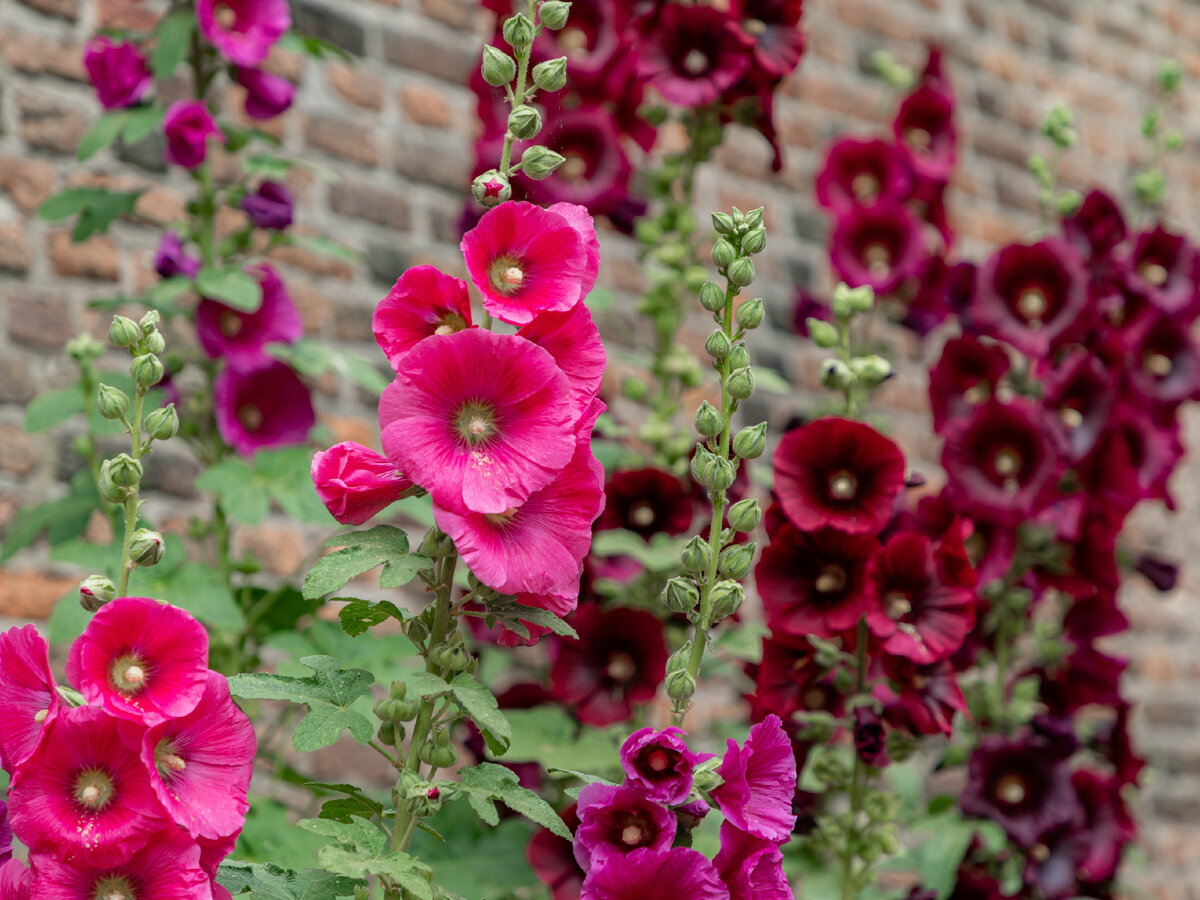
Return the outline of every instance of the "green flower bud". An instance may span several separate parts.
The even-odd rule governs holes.
[[[742,287],[748,286],[755,280],[756,274],[752,260],[748,257],[744,256],[737,258],[729,264],[727,272],[729,280],[732,284]]]
[[[711,478],[712,467],[716,456],[702,444],[697,444],[690,463],[690,472],[693,479],[699,484],[707,487]]]
[[[533,24],[523,13],[517,13],[504,22],[502,32],[504,38],[513,48],[524,48],[531,45],[535,36],[535,29]]]
[[[140,483],[143,473],[142,463],[123,453],[113,459],[105,461],[103,465],[108,467],[109,476],[114,484],[119,487],[133,487]]]
[[[839,330],[835,325],[820,319],[810,317],[806,319],[807,329],[810,337],[817,346],[826,349],[836,347],[840,340]]]
[[[157,330],[161,320],[161,313],[156,309],[149,309],[142,317],[138,323],[143,335],[148,336]]]
[[[482,58],[482,73],[485,80],[489,85],[496,87],[502,87],[510,84],[517,72],[517,64],[510,55],[499,49],[490,45],[485,45]]]
[[[436,768],[447,768],[453,765],[457,760],[457,754],[450,742],[448,730],[443,729],[438,732],[434,740],[425,742],[421,747],[418,754],[422,761]]]
[[[148,353],[159,354],[164,352],[166,345],[165,339],[160,332],[154,331],[147,335],[138,347]]]
[[[536,180],[543,180],[555,171],[565,161],[565,157],[546,147],[537,144],[526,149],[522,155],[521,162],[521,170],[530,177]]]
[[[638,436],[641,441],[653,446],[657,446],[669,440],[673,433],[671,425],[659,419],[652,419],[638,428]]]
[[[1057,210],[1060,215],[1067,216],[1074,214],[1083,202],[1083,197],[1078,191],[1072,190],[1067,190],[1060,193],[1056,199],[1055,203]]]
[[[713,358],[719,360],[728,356],[732,349],[732,342],[728,335],[720,327],[712,332],[705,342],[705,351]]]
[[[109,331],[109,340],[118,347],[130,347],[142,339],[143,335],[142,331],[138,324],[131,319],[117,314],[111,323]]]
[[[765,436],[767,428],[767,422],[762,422],[756,425],[743,428],[735,435],[733,442],[733,449],[735,454],[742,459],[755,459],[763,454],[765,446]]]
[[[847,784],[849,780],[849,773],[844,765],[831,753],[823,753],[812,764],[812,774],[819,780],[827,785],[835,787]]]
[[[751,567],[756,548],[756,544],[752,542],[745,544],[739,544],[731,546],[722,551],[719,560],[719,571],[725,576],[732,579],[742,579],[747,575]]]
[[[428,625],[418,618],[414,618],[407,622],[404,629],[406,637],[415,644],[422,644],[428,639],[430,632]]]
[[[404,725],[398,722],[394,722],[389,720],[383,720],[377,731],[377,737],[380,742],[386,746],[396,747],[401,745],[406,735],[406,729]]]
[[[440,666],[453,672],[460,672],[466,670],[470,663],[470,656],[460,642],[450,646],[445,646],[434,652],[433,659]]]
[[[562,29],[567,23],[571,6],[571,2],[562,2],[562,0],[545,0],[538,9],[538,20],[545,28],[556,31]]]
[[[130,546],[130,557],[133,563],[139,566],[153,566],[162,560],[165,552],[164,542],[161,534],[144,528],[138,528],[131,537]]]
[[[712,587],[709,597],[711,609],[711,620],[713,624],[720,622],[732,615],[740,608],[744,598],[744,591],[742,585],[735,581],[725,579],[718,582]]]
[[[864,799],[863,807],[864,811],[871,820],[877,822],[887,822],[895,820],[900,810],[900,799],[894,795],[878,791],[870,791]]]
[[[707,572],[713,558],[713,552],[708,541],[696,534],[684,547],[681,556],[685,570],[695,572]]]
[[[719,492],[728,490],[736,479],[737,468],[730,460],[714,455],[710,471],[708,487],[712,492]]]
[[[79,586],[80,602],[81,607],[89,612],[96,612],[105,604],[113,600],[116,595],[116,587],[109,577],[98,575],[91,575],[82,581]]]
[[[520,139],[531,139],[540,131],[542,124],[541,117],[537,110],[527,105],[521,105],[512,110],[508,118],[508,130],[516,137]]]
[[[139,386],[145,388],[151,387],[160,381],[164,373],[163,364],[155,354],[145,354],[135,357],[131,364],[130,371]]]
[[[749,398],[754,392],[756,384],[752,369],[748,366],[744,366],[733,371],[727,381],[726,388],[729,394],[737,400],[743,400]]]
[[[832,303],[832,307],[835,314],[839,319],[851,319],[855,314],[869,312],[874,304],[874,291],[868,284],[853,289],[844,283],[839,283],[834,291]]]
[[[98,387],[98,398],[97,407],[100,415],[107,419],[118,420],[123,418],[128,411],[130,404],[128,396],[120,389],[101,383]]]
[[[374,715],[382,721],[391,721],[398,720],[399,717],[395,715],[396,709],[396,705],[403,702],[402,701],[385,698],[374,702],[372,709]]]
[[[733,504],[728,511],[728,521],[730,526],[734,531],[746,533],[753,531],[762,520],[762,511],[758,501],[753,498],[747,498]]]
[[[713,247],[711,257],[713,262],[719,269],[724,270],[737,258],[737,254],[736,249],[730,241],[723,237],[717,240]]]
[[[649,246],[656,246],[663,240],[663,230],[656,220],[648,217],[637,220],[634,227],[634,236],[639,242]]]
[[[112,460],[104,460],[101,465],[100,477],[98,487],[99,492],[104,499],[113,503],[122,503],[127,495],[127,488],[117,484],[112,480],[111,465]]]
[[[701,305],[707,310],[714,313],[724,309],[726,301],[726,294],[714,282],[710,280],[703,285],[699,293]]]
[[[697,410],[694,419],[695,428],[703,437],[712,437],[720,433],[724,424],[723,417],[717,409],[706,401],[703,401]]]
[[[1183,75],[1183,69],[1178,60],[1168,58],[1161,60],[1158,77],[1160,86],[1164,93],[1172,93],[1178,89],[1182,81]]]
[[[765,233],[765,229],[758,227],[748,232],[742,239],[742,252],[747,255],[753,255],[761,252],[765,247],[766,240]]]
[[[495,169],[491,169],[475,178],[472,183],[471,190],[476,201],[489,208],[493,207],[511,198],[512,194],[511,184],[508,179]]]
[[[911,736],[900,731],[890,731],[885,737],[885,746],[888,754],[892,760],[898,763],[902,763],[911,758],[916,751],[918,746],[916,740]]]
[[[758,327],[762,322],[764,315],[764,302],[762,298],[754,298],[739,305],[735,312],[735,319],[738,326],[745,330],[750,330]]]
[[[687,615],[694,611],[699,601],[699,592],[691,580],[676,576],[668,581],[661,594],[662,602],[667,609],[674,613]]]
[[[97,358],[104,353],[104,345],[85,333],[71,339],[66,343],[65,348],[67,355],[73,360],[80,363]]]
[[[793,717],[803,723],[804,727],[800,731],[798,735],[804,741],[815,743],[823,743],[829,740],[838,728],[838,721],[829,713],[822,710],[816,710],[796,713]]]
[[[407,683],[402,680],[392,680],[389,690],[389,698],[395,700],[405,700],[407,696]]]
[[[892,377],[895,373],[888,361],[876,355],[870,355],[862,357],[858,357],[851,360],[849,366],[851,371],[857,380],[869,386],[877,386]]]
[[[731,235],[736,231],[736,227],[732,217],[728,214],[721,212],[712,212],[712,224],[715,231],[721,235]]]
[[[695,294],[701,290],[708,279],[708,271],[705,267],[697,265],[692,265],[687,268],[684,273],[684,278],[685,286],[689,292]]]
[[[683,669],[669,673],[666,680],[666,687],[668,696],[677,703],[684,703],[694,695],[696,688],[695,678]]]
[[[532,72],[533,81],[540,89],[550,92],[556,92],[565,87],[567,80],[566,57],[561,57],[540,63],[534,66]]]
[[[739,341],[734,346],[728,358],[728,363],[730,371],[742,368],[750,365],[749,355],[744,341]]]
[[[177,434],[179,427],[179,419],[173,403],[164,407],[154,410],[145,417],[144,424],[144,432],[151,438],[155,440],[168,440]]]
[[[831,359],[822,364],[821,379],[823,385],[831,389],[844,390],[854,385],[856,380],[854,374],[847,365],[840,360]]]

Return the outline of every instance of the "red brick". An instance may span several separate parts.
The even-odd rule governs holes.
[[[333,88],[343,97],[358,106],[374,110],[381,110],[383,106],[383,83],[379,77],[366,71],[360,66],[353,66],[342,63],[330,63],[326,70],[326,77]]]
[[[0,224],[0,271],[15,274],[23,274],[27,273],[32,263],[32,257],[25,227],[21,221]]]
[[[80,243],[73,243],[69,232],[61,230],[52,232],[49,236],[49,250],[52,263],[56,274],[70,278],[80,278],[116,282],[119,278],[119,264],[116,246],[108,235],[95,235]]]
[[[112,29],[142,31],[150,31],[159,19],[158,13],[148,4],[132,2],[128,0],[99,0],[97,16],[99,27]]]
[[[343,119],[322,115],[312,115],[304,121],[303,128],[306,142],[313,147],[340,158],[369,167],[377,166],[379,160],[375,136],[369,129]]]
[[[0,154],[0,189],[8,193],[17,207],[26,213],[33,212],[53,192],[54,176],[54,167],[46,160],[28,159]]]
[[[418,124],[442,128],[450,127],[453,123],[449,96],[445,92],[429,84],[416,82],[405,85],[401,90],[400,99],[402,108],[407,118]]]
[[[0,424],[0,470],[19,476],[26,476],[36,468],[42,455],[34,440],[19,426],[10,424]]]
[[[346,263],[325,255],[312,253],[300,247],[280,245],[270,252],[269,257],[283,264],[295,266],[317,276],[331,277],[343,280],[352,280],[355,272],[354,268]]]
[[[408,203],[401,193],[365,181],[346,179],[329,188],[329,204],[331,211],[346,216],[363,219],[399,231],[406,231],[412,226]]]
[[[30,74],[46,73],[77,81],[87,81],[87,75],[82,63],[83,49],[81,45],[47,38],[24,31],[11,31],[0,37],[0,52],[9,65],[19,71]]]
[[[80,111],[65,107],[58,100],[39,95],[26,94],[18,98],[20,130],[22,136],[33,148],[60,154],[73,154],[90,125]]]
[[[75,336],[78,327],[69,304],[64,296],[40,290],[31,290],[22,286],[6,291],[7,327],[9,336],[17,342],[40,348],[60,350],[70,338]]]
[[[78,0],[17,0],[23,5],[48,15],[54,16],[75,21],[78,17],[79,4]]]
[[[474,30],[489,18],[479,4],[471,0],[421,0],[420,6],[423,13],[429,17],[445,23],[457,29]]]
[[[163,225],[169,222],[182,219],[186,216],[186,199],[181,192],[174,188],[156,184],[140,196],[135,207],[135,215],[157,225]]]

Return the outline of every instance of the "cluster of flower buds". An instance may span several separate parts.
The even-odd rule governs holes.
[[[874,307],[874,291],[868,284],[853,289],[842,283],[835,288],[831,306],[834,322],[812,317],[807,320],[808,335],[818,347],[837,351],[838,355],[823,362],[820,371],[821,382],[825,387],[842,392],[846,396],[846,409],[852,413],[859,405],[865,392],[877,387],[895,374],[891,364],[885,359],[875,354],[854,355],[851,349],[850,326],[858,316],[870,313]]]

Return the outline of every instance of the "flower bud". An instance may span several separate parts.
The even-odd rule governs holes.
[[[733,531],[747,533],[753,531],[762,520],[762,510],[755,498],[748,498],[734,503],[728,510],[728,522]]]
[[[65,348],[67,355],[76,362],[82,362],[94,359],[103,354],[105,348],[101,343],[85,333],[67,341]]]
[[[734,437],[732,446],[735,454],[742,459],[756,459],[764,453],[767,422],[762,422],[756,425],[742,428]],[[736,530],[749,530],[739,528]]]
[[[450,742],[449,733],[446,729],[442,729],[437,734],[433,741],[427,741],[420,747],[419,756],[422,761],[436,768],[447,768],[453,765],[457,760],[457,754]],[[424,793],[424,797],[428,800],[428,789]]]
[[[712,224],[715,231],[721,235],[729,235],[734,233],[736,229],[732,216],[723,212],[712,212]]]
[[[538,9],[538,20],[545,28],[556,31],[562,29],[567,23],[571,6],[571,2],[562,2],[562,0],[545,0]]]
[[[100,415],[107,419],[118,420],[123,418],[128,411],[130,404],[128,396],[120,389],[101,383],[98,388],[98,400],[97,407]]]
[[[708,279],[708,271],[704,266],[698,265],[690,265],[684,272],[684,280],[685,286],[688,292],[693,294],[697,293],[701,290]]]
[[[742,585],[735,581],[724,579],[714,584],[709,595],[711,614],[710,622],[713,624],[722,621],[735,613],[740,607],[744,598],[744,593]]]
[[[837,346],[840,340],[840,335],[836,326],[826,321],[809,316],[806,320],[806,326],[810,337],[817,346],[825,349],[829,349]]]
[[[751,567],[756,548],[756,544],[752,542],[745,544],[739,544],[728,547],[721,554],[719,558],[719,571],[725,576],[732,579],[741,579],[747,575]]]
[[[728,335],[720,327],[712,332],[705,342],[705,351],[713,358],[719,360],[728,356],[732,349],[732,343]]]
[[[433,527],[426,532],[418,551],[422,555],[432,559],[447,555],[453,550],[453,543],[451,539],[437,528]]]
[[[715,455],[702,444],[697,444],[690,463],[690,470],[693,480],[703,486],[707,486],[711,476],[711,471]]]
[[[712,548],[706,540],[697,534],[687,542],[681,555],[685,571],[706,572],[711,564],[713,557]]]
[[[727,381],[726,388],[730,395],[737,400],[743,400],[749,398],[755,390],[756,382],[752,370],[749,366],[744,366],[733,371]]]
[[[109,476],[115,485],[123,488],[135,486],[140,483],[143,473],[142,464],[127,454],[122,453],[113,459],[105,461],[102,468],[107,467]]]
[[[555,171],[565,161],[565,157],[546,147],[537,144],[526,149],[522,155],[521,162],[521,171],[535,180],[543,180]]]
[[[702,306],[707,310],[711,312],[717,312],[724,309],[726,300],[725,292],[720,289],[712,280],[706,282],[700,290],[700,301]]]
[[[717,409],[706,401],[702,402],[696,412],[694,420],[695,427],[698,433],[705,437],[712,437],[720,433],[724,424],[723,417]]]
[[[749,366],[750,363],[748,351],[744,342],[740,341],[734,345],[728,359],[728,363],[730,371]]]
[[[735,313],[735,320],[739,327],[745,330],[750,330],[758,327],[762,322],[764,315],[764,302],[762,298],[754,298],[739,305]]]
[[[713,262],[719,269],[723,270],[727,268],[737,257],[736,249],[730,241],[723,237],[717,240],[713,247],[711,257]]]
[[[158,383],[164,375],[164,366],[156,355],[149,353],[135,357],[130,367],[130,371],[138,385],[143,388],[148,388]]]
[[[501,87],[508,85],[516,75],[517,67],[516,62],[505,52],[490,45],[484,45],[482,61],[482,73],[485,80],[490,86]]]
[[[688,700],[695,694],[696,684],[694,677],[685,670],[677,670],[668,674],[666,681],[667,695],[678,704]]]
[[[510,181],[496,169],[492,169],[476,177],[472,183],[472,194],[479,203],[490,208],[511,198],[512,192]]]
[[[532,74],[533,81],[540,89],[550,92],[556,92],[565,87],[567,79],[566,57],[560,57],[537,64],[533,67]]]
[[[797,735],[803,741],[814,743],[824,743],[830,739],[837,730],[838,722],[829,712],[822,710],[814,710],[796,713],[793,717],[804,725]]]
[[[823,363],[821,370],[821,380],[823,385],[831,389],[844,390],[854,385],[856,380],[854,374],[847,365],[840,360],[831,359]]]
[[[166,406],[153,410],[145,418],[143,427],[146,435],[155,440],[168,440],[177,434],[179,427],[179,419],[173,403]]]
[[[527,105],[521,105],[512,110],[508,117],[508,130],[516,137],[520,139],[530,139],[536,136],[542,125],[541,117],[537,110]]]
[[[913,737],[903,732],[897,730],[888,732],[885,742],[888,755],[897,763],[902,763],[911,758],[917,749],[917,742]]]
[[[123,503],[128,490],[123,486],[118,485],[112,480],[111,466],[112,460],[104,460],[101,465],[98,487],[99,492],[104,499],[110,502],[119,504]]]
[[[765,247],[765,229],[758,227],[748,232],[742,239],[742,252],[747,255],[753,255],[761,252]]]
[[[810,764],[812,773],[818,780],[832,787],[838,787],[849,783],[850,774],[842,762],[831,753],[823,753]]]
[[[377,737],[380,742],[386,746],[401,746],[406,735],[406,729],[404,725],[400,723],[387,720],[381,722],[377,733]]]
[[[96,612],[105,604],[113,600],[116,595],[116,587],[109,577],[98,575],[90,575],[79,584],[80,604],[87,612]]]
[[[162,560],[165,552],[164,542],[161,534],[144,528],[139,528],[132,535],[130,545],[130,555],[132,562],[140,566],[153,566]]]
[[[149,309],[142,317],[138,323],[143,335],[148,336],[156,331],[161,321],[161,313],[156,309]]]
[[[535,36],[534,24],[523,13],[517,13],[504,22],[502,32],[504,38],[513,48],[524,48],[531,45]]]
[[[849,365],[851,371],[858,380],[869,386],[877,386],[895,375],[895,372],[887,360],[877,355],[870,355],[852,359]]]
[[[714,455],[709,473],[709,480],[707,487],[714,492],[720,492],[728,490],[736,479],[737,470],[733,462],[718,456]]]
[[[676,576],[670,579],[661,594],[662,602],[667,609],[674,613],[687,615],[694,611],[699,601],[699,592],[691,580]]]
[[[858,313],[866,313],[872,309],[874,302],[874,291],[868,284],[853,289],[844,283],[839,283],[833,293],[832,307],[836,316],[841,319],[848,319]]]
[[[625,396],[632,400],[639,402],[645,399],[647,392],[647,385],[643,380],[634,376],[626,376],[622,383],[622,391]]]
[[[749,257],[743,256],[737,258],[729,264],[727,272],[729,280],[732,284],[742,287],[748,286],[755,280],[756,272],[752,261]]]
[[[109,331],[109,340],[118,347],[130,347],[142,339],[143,335],[141,328],[133,320],[123,316],[116,315],[111,323]]]
[[[408,620],[404,629],[406,637],[414,644],[422,644],[428,639],[430,632],[428,625],[418,618]]]
[[[160,354],[165,351],[166,341],[162,334],[158,331],[154,331],[145,337],[138,348],[142,349],[149,353]]]

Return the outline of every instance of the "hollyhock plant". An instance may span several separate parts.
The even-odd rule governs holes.
[[[606,488],[607,501],[605,511],[598,524],[601,529],[620,528],[637,533],[647,541],[656,533],[676,535],[689,531],[694,515],[694,503],[680,479],[670,473],[656,468],[650,467],[614,473]]]
[[[754,48],[754,59],[757,66],[774,76],[785,76],[795,70],[799,63],[805,46],[804,33],[799,29],[803,0],[737,0],[732,5],[732,11],[740,26],[741,31],[752,40]]]
[[[139,104],[153,85],[153,79],[146,60],[136,45],[128,41],[116,42],[105,36],[98,36],[89,41],[85,48],[83,62],[101,105],[108,109],[119,109]]]
[[[166,158],[168,162],[193,170],[203,164],[207,156],[207,143],[210,138],[224,140],[224,135],[202,101],[184,99],[176,102],[167,109],[163,122],[163,128],[166,141]]]
[[[908,208],[893,202],[880,201],[871,207],[855,206],[839,216],[830,240],[830,260],[839,278],[853,287],[868,285],[878,294],[887,294],[897,290],[908,280],[917,276],[928,256],[921,224]]]
[[[433,266],[423,265],[410,267],[400,276],[387,296],[377,306],[373,314],[372,327],[376,339],[395,371],[399,372],[403,356],[421,341],[433,335],[446,335],[472,327],[470,300],[466,283],[460,279],[445,275]]]
[[[34,892],[48,900],[195,900],[210,900],[214,895],[210,878],[200,865],[200,847],[177,833],[165,831],[125,862],[104,864],[97,859],[88,859],[75,863],[65,863],[49,852],[36,852],[31,855]]]
[[[228,60],[240,66],[257,66],[266,59],[271,48],[291,25],[291,15],[287,0],[197,0],[196,14],[201,34]]]
[[[0,705],[0,765],[17,781],[25,774],[27,761],[34,755],[44,738],[47,729],[60,712],[60,704],[56,683],[50,666],[48,646],[33,624],[0,632],[0,695],[5,699]]]
[[[739,747],[733,739],[728,739],[726,755],[716,770],[724,782],[711,791],[711,796],[729,823],[741,830],[757,837],[778,843],[789,839],[796,817],[790,812],[797,781],[796,761],[779,717],[769,714],[764,720],[752,726],[744,746]]]
[[[1093,189],[1087,193],[1077,211],[1064,219],[1062,225],[1064,236],[1082,250],[1094,261],[1111,253],[1127,237],[1127,225],[1119,207],[1109,194],[1101,190]]]
[[[647,727],[633,733],[622,745],[620,756],[627,783],[634,786],[650,799],[666,805],[675,805],[684,802],[691,791],[693,770],[708,756],[691,753],[682,737],[685,733],[682,729],[673,727],[660,730]]]
[[[261,69],[249,68],[239,68],[235,81],[247,91],[244,102],[244,110],[247,116],[253,119],[263,121],[277,117],[291,107],[297,87],[286,79]]]
[[[154,264],[155,271],[164,279],[180,276],[192,280],[198,273],[202,264],[200,258],[187,253],[178,235],[172,231],[165,231],[155,255]]]
[[[1070,457],[1074,462],[1083,459],[1090,453],[1107,423],[1116,399],[1116,377],[1098,357],[1080,347],[1066,353],[1053,368],[1043,374],[1044,395],[1043,402],[1046,407],[1057,411],[1065,429]]]
[[[738,82],[751,65],[752,55],[746,38],[729,12],[713,7],[686,7],[671,2],[646,15],[636,26],[642,33],[636,45],[638,75],[669,102],[683,107],[694,108],[709,104]]]
[[[251,457],[257,450],[303,442],[317,420],[308,388],[286,364],[268,359],[251,369],[240,371],[228,368],[216,377],[213,398],[217,423],[223,439],[242,456]]]
[[[1148,409],[1170,412],[1179,404],[1188,399],[1195,399],[1200,393],[1200,352],[1191,334],[1191,321],[1179,317],[1159,316],[1136,345],[1130,348],[1133,361],[1128,373],[1128,383],[1132,393],[1143,401]]]
[[[414,485],[386,457],[356,442],[343,442],[314,455],[311,471],[312,479],[319,497],[334,518],[343,524],[361,525],[410,492]]]
[[[256,227],[267,230],[283,231],[293,223],[293,198],[287,185],[280,182],[266,180],[261,183],[255,191],[246,193],[242,201],[242,207]]]
[[[203,626],[184,610],[149,598],[129,597],[113,600],[95,614],[80,637],[71,646],[66,668],[68,680],[92,703],[114,715],[152,725],[187,714],[197,706],[205,690],[208,656],[208,636]]]
[[[842,215],[856,206],[870,206],[878,202],[903,202],[911,195],[913,187],[912,174],[903,156],[892,144],[879,140],[867,140],[852,138],[842,138],[829,147],[824,166],[815,181],[816,199],[824,207]]]
[[[586,875],[575,858],[572,842],[555,834],[548,829],[543,828],[535,833],[527,846],[526,857],[539,880],[549,888],[552,900],[579,900],[581,888]],[[572,804],[559,814],[569,830],[574,833],[580,825],[577,810],[577,804]]]
[[[782,866],[783,857],[776,843],[744,832],[725,821],[721,827],[721,849],[712,862],[730,893],[730,900],[793,900],[793,895]]]
[[[729,900],[729,891],[724,886],[711,862],[695,850],[681,846],[663,851],[642,848],[627,855],[609,856],[589,873],[581,888],[581,900],[645,900],[650,897],[677,900]]]
[[[584,787],[579,796],[577,812],[580,822],[574,836],[574,854],[579,865],[586,873],[609,856],[627,854],[639,848],[646,848],[657,851],[670,849],[675,836],[677,824],[674,816],[663,806],[635,787],[622,787],[593,783]]]
[[[606,352],[598,330],[586,305],[581,302],[567,312],[544,311],[536,315],[532,322],[520,328],[517,334],[549,352],[560,370],[567,376],[571,401],[574,408],[580,412],[587,409],[599,392],[607,359]]]
[[[1160,225],[1136,235],[1124,269],[1126,283],[1133,292],[1144,295],[1159,310],[1167,314],[1184,313],[1194,314],[1200,299],[1200,252],[1183,236],[1169,231]]]
[[[257,311],[245,312],[211,299],[203,299],[196,310],[196,329],[201,348],[211,358],[224,360],[232,370],[249,371],[261,366],[268,358],[264,353],[265,346],[271,342],[291,343],[303,336],[303,323],[299,312],[275,269],[264,263],[245,269],[260,283],[262,299]]]
[[[956,132],[953,119],[955,97],[943,86],[927,84],[917,88],[902,101],[893,122],[893,132],[899,145],[905,152],[912,167],[920,177],[940,182],[948,181],[955,163]]]

